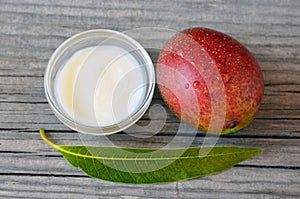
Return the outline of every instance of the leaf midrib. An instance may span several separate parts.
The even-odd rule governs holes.
[[[85,155],[72,152],[59,147],[59,149],[58,150],[64,153],[68,153],[67,154],[76,156],[84,158],[101,159],[105,160],[124,161],[124,160],[129,161],[135,161],[156,160],[167,160],[184,159],[188,159],[203,158],[214,157],[223,156],[240,154],[245,153],[254,152],[258,153],[257,149],[256,151],[255,149],[241,152],[228,153],[216,154],[211,155],[207,155],[204,157],[198,156],[192,155],[194,156],[187,156],[181,157],[183,156],[177,157],[164,157],[158,158],[160,157],[150,158],[152,157],[146,158],[112,158],[100,156]]]
[[[64,153],[78,157],[93,159],[109,160],[116,161],[143,161],[147,160],[154,161],[154,160],[161,161],[172,160],[176,160],[181,159],[179,160],[190,159],[214,157],[223,156],[234,155],[253,152],[254,154],[258,154],[260,151],[257,149],[250,149],[246,151],[237,152],[229,153],[215,154],[207,155],[204,157],[196,156],[194,155],[181,157],[183,156],[177,157],[179,156],[173,157],[160,157],[150,158],[152,157],[144,158],[124,158],[108,157],[85,155],[66,150],[62,147],[72,147],[70,146],[61,146],[57,145],[51,141],[46,137],[44,129],[40,129],[40,132],[41,136],[44,140],[46,142],[51,146],[56,149],[63,153]],[[81,146],[73,146],[76,147],[83,147]]]

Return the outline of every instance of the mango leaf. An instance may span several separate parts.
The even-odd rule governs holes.
[[[69,163],[73,166],[80,169],[88,175],[95,178],[118,183],[139,184],[154,184],[161,183],[176,182],[199,177],[218,173],[226,170],[241,162],[261,153],[264,149],[254,148],[226,147],[200,147],[169,149],[158,149],[128,148],[106,147],[84,146],[60,146],[55,144],[47,138],[44,129],[40,129],[40,134],[43,140],[51,146],[58,150]],[[204,156],[199,156],[200,150],[208,150],[209,153]]]

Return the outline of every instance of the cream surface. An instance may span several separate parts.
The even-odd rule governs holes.
[[[140,66],[134,57],[122,48],[114,46],[98,46],[83,49],[77,52],[67,61],[62,69],[58,74],[56,84],[56,92],[59,97],[59,100],[62,107],[75,121],[90,126],[109,126],[120,122],[126,119],[140,107],[143,101],[146,91],[146,77],[142,66]]]

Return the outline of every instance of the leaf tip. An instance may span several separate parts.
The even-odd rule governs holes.
[[[252,154],[251,152],[252,156],[252,157],[256,156],[264,152],[264,149],[262,148],[251,148]]]
[[[262,148],[256,148],[257,154],[257,155],[263,153],[264,151],[264,149]]]

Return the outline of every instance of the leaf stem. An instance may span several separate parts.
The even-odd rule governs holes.
[[[40,130],[40,135],[43,140],[48,144],[59,151],[64,153],[76,156],[80,156],[86,158],[94,158],[96,157],[85,155],[84,155],[76,153],[66,150],[60,146],[58,145],[57,145],[50,140],[48,138],[46,135],[45,131],[42,127]]]
[[[43,140],[48,144],[54,148],[58,150],[62,149],[60,148],[62,147],[60,147],[54,143],[50,140],[49,140],[47,136],[46,137],[45,129],[41,128],[40,131],[40,135]]]

